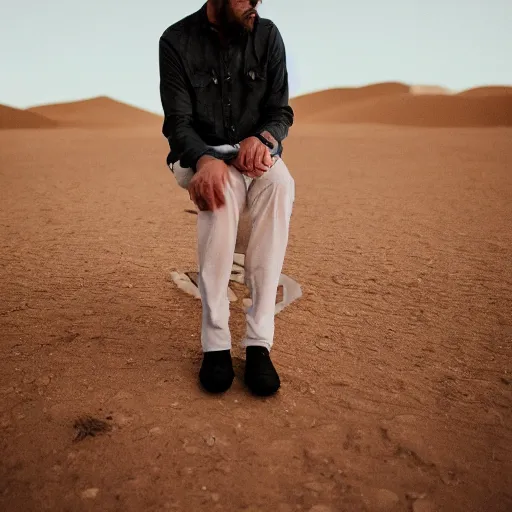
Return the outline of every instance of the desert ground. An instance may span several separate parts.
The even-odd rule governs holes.
[[[243,354],[237,343],[245,329],[242,304],[232,303],[232,328],[237,379],[226,395],[209,396],[198,386],[200,301],[180,291],[170,279],[171,271],[196,271],[196,216],[186,211],[194,207],[164,164],[168,146],[161,133],[161,118],[107,98],[22,110],[0,107],[0,463],[0,509],[4,512],[76,511],[383,512],[509,512],[512,508],[512,96],[507,88],[481,88],[461,94],[413,94],[405,84],[376,84],[366,88],[330,90],[294,99],[297,117],[282,154],[296,181],[296,199],[284,272],[302,285],[303,296],[277,315],[273,359],[283,381],[278,395],[264,400],[251,396],[242,384]]]

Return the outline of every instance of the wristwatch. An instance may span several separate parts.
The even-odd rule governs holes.
[[[254,137],[258,138],[261,142],[271,150],[272,150],[274,149],[274,145],[267,139],[264,137],[259,133],[255,134],[254,133]]]

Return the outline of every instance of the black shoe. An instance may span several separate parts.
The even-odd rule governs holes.
[[[222,393],[228,390],[231,386],[234,379],[234,373],[230,350],[204,352],[202,365],[199,374],[199,378],[202,385],[209,393]]]
[[[260,346],[249,346],[246,349],[245,382],[248,387],[255,395],[262,396],[270,396],[277,392],[280,387],[280,378],[272,363],[268,349]]]

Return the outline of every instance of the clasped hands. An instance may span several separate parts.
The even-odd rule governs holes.
[[[258,178],[268,171],[272,164],[272,159],[269,149],[257,137],[250,137],[240,142],[240,149],[236,158],[228,163],[208,155],[201,157],[197,163],[197,171],[193,177],[188,188],[190,197],[200,211],[213,211],[224,206],[225,202],[225,187],[229,176],[228,165],[232,165],[241,173],[252,178]]]

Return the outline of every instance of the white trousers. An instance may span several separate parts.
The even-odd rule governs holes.
[[[247,330],[242,346],[264,346],[270,351],[273,344],[276,294],[287,248],[290,221],[295,194],[295,183],[283,161],[279,157],[272,167],[262,177],[252,179],[245,176],[233,167],[229,166],[229,179],[225,191],[225,206],[215,211],[198,212],[199,289],[202,301],[202,321],[201,344],[204,352],[231,349],[231,337],[229,327],[230,309],[227,291],[231,274],[240,213],[247,207],[252,221],[252,229],[245,257],[245,280],[251,295],[252,305],[246,312]],[[194,172],[174,164],[173,171],[180,186],[187,189]]]

